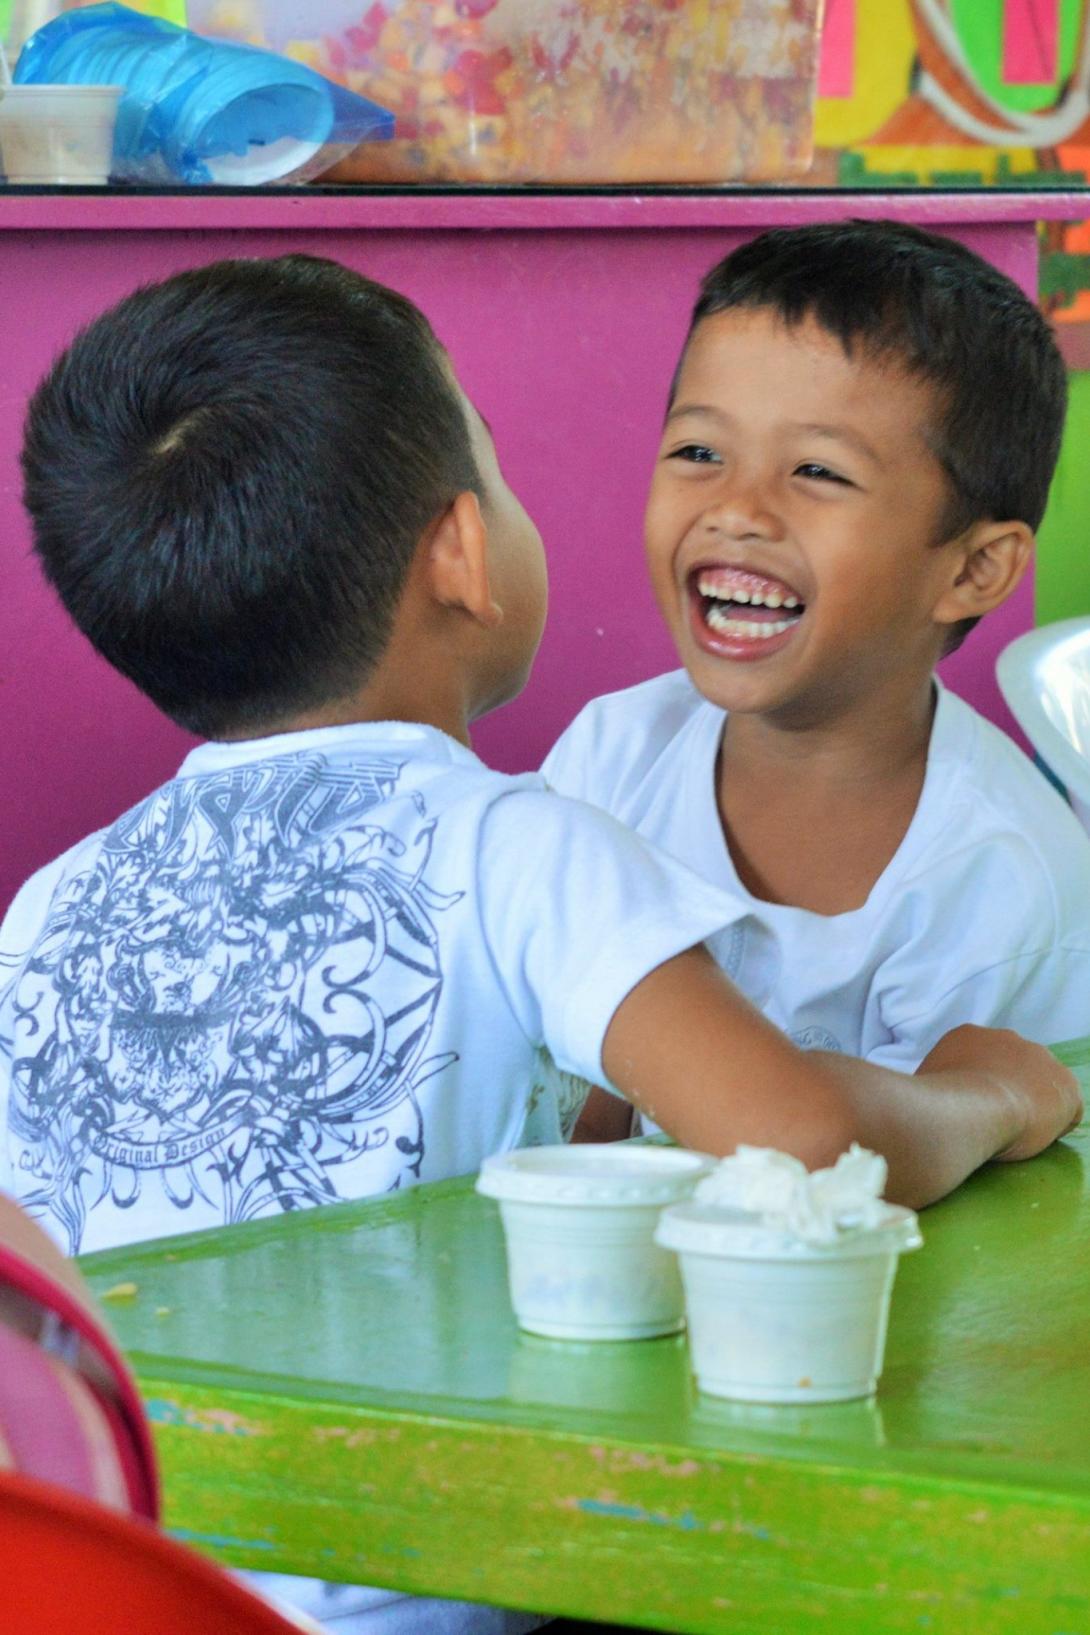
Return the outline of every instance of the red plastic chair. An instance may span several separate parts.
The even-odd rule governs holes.
[[[0,1197],[0,1471],[12,1470],[141,1517],[156,1520],[159,1509],[158,1473],[149,1428],[131,1373],[76,1272],[41,1231],[8,1197]]]
[[[159,1488],[155,1456],[147,1421],[131,1374],[73,1265],[11,1199],[0,1195],[0,1635],[200,1635],[296,1635],[301,1626],[280,1615],[223,1572],[158,1532]]]
[[[0,1627],[5,1635],[200,1635],[299,1635],[300,1626],[281,1616],[222,1571],[158,1531],[152,1523],[127,1516],[25,1476],[0,1473]]]

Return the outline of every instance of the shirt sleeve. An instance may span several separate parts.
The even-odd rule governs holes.
[[[1090,948],[1053,947],[1030,950],[977,970],[944,992],[937,992],[932,1003],[920,1014],[894,1017],[888,1042],[866,1053],[868,1061],[911,1073],[944,1034],[963,1024],[1009,1028],[1038,1043],[1052,1046],[1090,1033]]]
[[[14,1045],[13,1008],[14,991],[46,922],[55,893],[81,856],[94,850],[100,837],[96,834],[37,872],[21,887],[0,924],[0,1190],[12,1191],[7,1132]]]
[[[480,833],[478,895],[484,935],[498,980],[524,1033],[536,1045],[545,1045],[562,1070],[603,1082],[601,1048],[611,1018],[628,993],[657,966],[745,917],[745,906],[654,848],[602,811],[548,791],[520,790],[501,796],[487,809]]]
[[[587,800],[590,796],[591,782],[589,777],[588,754],[593,734],[590,728],[590,709],[584,709],[558,739],[542,763],[541,772],[550,788],[559,794],[581,800]]]
[[[911,896],[927,910],[906,919],[900,945],[878,971],[871,987],[868,1027],[873,1043],[864,1039],[864,1055],[873,1062],[911,1072],[945,1033],[964,1023],[1009,1028],[1042,1045],[1058,1043],[1090,1032],[1090,882],[1078,867],[1068,878],[1055,878],[1020,838],[968,849],[955,872],[916,884]]]

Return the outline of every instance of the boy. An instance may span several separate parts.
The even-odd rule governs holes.
[[[1068,1128],[1081,1112],[1073,1076],[1012,1035],[963,1030],[941,1044],[915,1079],[794,1048],[732,989],[700,944],[741,919],[737,907],[603,814],[545,791],[541,777],[491,774],[468,750],[468,722],[522,688],[542,631],[547,590],[540,537],[500,474],[491,440],[421,314],[402,298],[330,262],[294,257],[207,266],[135,293],[80,335],[31,400],[23,460],[37,553],[69,612],[99,650],[175,720],[212,741],[192,753],[173,782],[35,876],[18,895],[0,934],[9,981],[0,1005],[0,1106],[12,1191],[76,1251],[354,1197],[473,1170],[490,1151],[560,1137],[578,1110],[567,1074],[604,1077],[684,1143],[723,1153],[744,1139],[827,1162],[855,1137],[887,1153],[894,1196],[923,1204],[989,1157],[1028,1157]]]
[[[933,668],[982,616],[1011,594],[1026,567],[1058,453],[1067,390],[1062,364],[1043,318],[1010,281],[960,245],[900,224],[852,222],[769,232],[730,255],[705,278],[673,388],[646,514],[646,549],[655,593],[686,669],[590,703],[554,748],[543,768],[553,788],[597,803],[746,903],[751,918],[717,946],[726,971],[798,1043],[911,1070],[955,1021],[1006,1025],[1043,1042],[1084,1033],[1090,1012],[1090,843],[1061,799],[1007,738],[934,680]]]

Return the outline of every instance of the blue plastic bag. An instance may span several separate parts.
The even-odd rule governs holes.
[[[250,46],[211,40],[110,1],[64,13],[34,33],[22,48],[14,74],[15,83],[122,85],[115,136],[113,174],[123,181],[257,184],[300,173],[331,143],[348,150],[361,142],[389,139],[393,132],[393,114],[335,84],[304,65]]]

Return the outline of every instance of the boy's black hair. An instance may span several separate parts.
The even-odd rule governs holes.
[[[856,347],[873,356],[889,357],[934,387],[936,411],[928,439],[946,474],[951,492],[937,544],[953,539],[978,520],[1023,521],[1036,531],[1043,515],[1059,451],[1067,400],[1067,373],[1048,325],[1036,307],[1010,279],[956,241],[892,221],[852,221],[767,231],[723,259],[704,277],[688,335],[707,317],[737,307],[771,309],[791,326],[809,318],[838,339],[849,357]],[[945,651],[953,651],[978,620],[971,618],[952,628]]]
[[[234,736],[341,697],[363,678],[383,651],[415,548],[427,527],[459,491],[481,489],[463,406],[437,340],[422,313],[405,298],[331,261],[296,254],[277,259],[221,261],[140,289],[90,324],[59,358],[30,401],[23,452],[24,492],[38,556],[70,615],[99,652],[178,723],[203,737]]]

